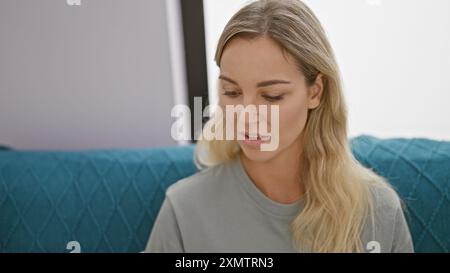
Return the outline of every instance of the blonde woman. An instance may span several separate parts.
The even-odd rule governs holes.
[[[251,139],[246,122],[245,140],[200,140],[196,148],[196,160],[204,169],[194,175],[179,181],[168,188],[165,199],[155,222],[145,252],[413,252],[412,239],[402,210],[401,201],[396,193],[385,180],[356,161],[349,147],[347,135],[347,112],[343,95],[339,71],[332,48],[318,19],[304,3],[294,0],[260,0],[249,4],[236,13],[225,27],[218,44],[215,59],[220,68],[219,85],[219,104],[224,110],[226,105],[279,105],[279,135],[278,148],[272,151],[262,151],[261,144],[268,140],[259,135]]]

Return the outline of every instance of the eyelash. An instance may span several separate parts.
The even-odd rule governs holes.
[[[271,96],[263,95],[264,98],[269,102],[274,102],[279,101],[283,99],[283,97],[282,95],[276,96]],[[224,90],[223,95],[227,96],[231,98],[236,98],[240,95],[239,92],[233,91],[225,91]]]

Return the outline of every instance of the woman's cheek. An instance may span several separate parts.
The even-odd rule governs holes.
[[[306,123],[307,115],[307,111],[306,107],[302,107],[297,105],[298,106],[286,108],[282,110],[280,109],[279,129],[280,133],[280,146],[288,146],[297,139],[297,137],[301,134],[304,129]]]

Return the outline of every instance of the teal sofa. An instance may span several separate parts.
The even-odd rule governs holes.
[[[164,193],[168,186],[182,178],[193,174],[197,171],[193,161],[194,145],[190,146],[126,150],[122,149],[78,151],[17,151],[12,149],[0,148],[0,252],[131,252],[135,253],[143,250],[164,197]],[[421,139],[381,139],[365,135],[349,140],[355,156],[361,163],[387,178],[396,189],[406,205],[406,215],[413,238],[416,252],[450,252],[450,142]]]

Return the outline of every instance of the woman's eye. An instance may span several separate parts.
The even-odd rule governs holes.
[[[267,101],[272,102],[281,101],[279,100],[283,99],[283,96],[281,95],[277,96],[273,96],[263,95],[263,96]]]
[[[234,98],[239,96],[240,95],[239,92],[235,91],[225,91],[224,90],[223,95],[228,96]]]

